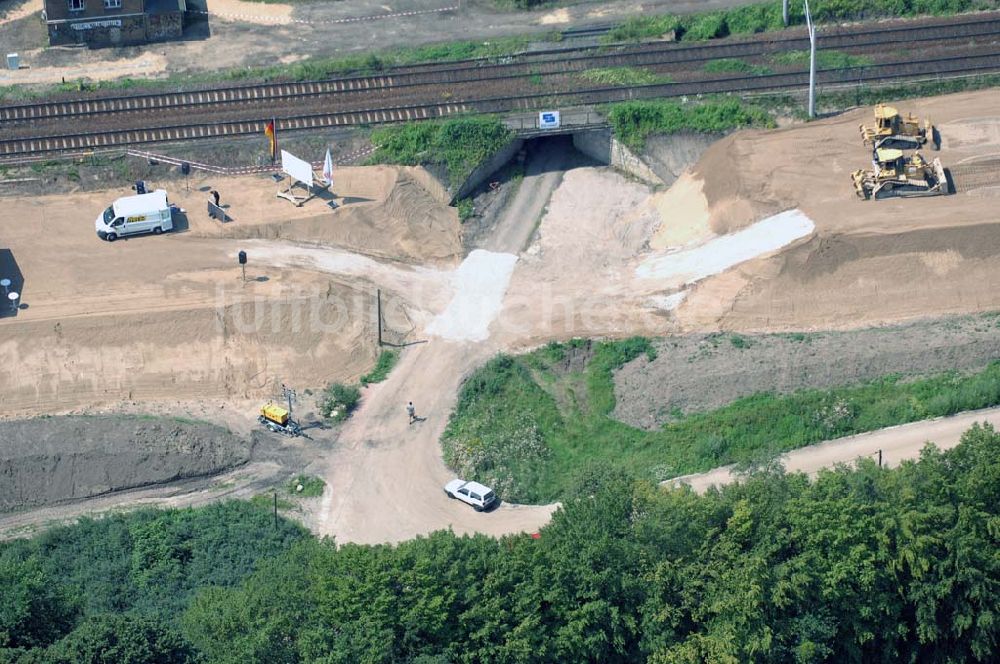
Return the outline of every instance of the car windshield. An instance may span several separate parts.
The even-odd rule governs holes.
[[[103,220],[106,224],[111,222],[114,218],[114,212],[113,207],[108,207],[103,214]]]
[[[491,491],[487,493],[486,493],[484,497],[484,502],[492,502],[495,498],[495,494]]]

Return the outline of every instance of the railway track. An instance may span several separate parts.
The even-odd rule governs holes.
[[[724,41],[691,45],[664,43],[622,48],[610,53],[604,53],[592,48],[559,49],[511,57],[510,62],[490,63],[478,60],[400,68],[382,74],[344,77],[316,81],[271,83],[162,93],[101,97],[0,106],[0,123],[25,123],[99,115],[162,112],[167,110],[235,108],[307,98],[329,97],[332,102],[339,95],[373,93],[384,98],[389,91],[412,93],[423,86],[495,82],[564,74],[598,68],[688,66],[724,58],[747,58],[809,48],[807,35],[781,33],[780,37],[764,40]],[[995,12],[941,23],[910,22],[863,28],[829,28],[822,36],[819,48],[833,50],[858,49],[877,47],[889,51],[895,45],[909,47],[921,43],[943,44],[1000,37],[1000,13]]]
[[[472,98],[451,103],[419,104],[378,108],[362,111],[311,113],[282,118],[278,123],[280,131],[313,129],[364,124],[376,124],[435,118],[466,112],[493,113],[532,110],[542,103],[568,105],[598,104],[635,99],[665,98],[710,93],[736,93],[804,88],[808,81],[807,71],[746,77],[737,76],[708,80],[637,86],[629,88],[599,88],[550,91],[512,96]],[[0,158],[11,158],[24,155],[227,136],[258,135],[263,131],[265,119],[189,124],[137,129],[71,133],[55,136],[40,136],[0,140]],[[899,61],[849,69],[830,69],[817,71],[817,82],[822,85],[850,84],[933,75],[942,76],[1000,72],[1000,49],[994,52],[980,55],[942,58],[927,62]]]

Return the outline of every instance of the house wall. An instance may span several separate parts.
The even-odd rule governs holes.
[[[71,11],[69,0],[45,0],[46,21],[51,45],[62,44],[83,43],[95,46],[127,45],[181,37],[183,25],[183,11],[148,16],[144,14],[144,0],[122,0],[121,8],[106,8],[103,0],[84,0],[85,4],[83,10]]]

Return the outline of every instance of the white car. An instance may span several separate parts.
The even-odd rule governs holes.
[[[477,511],[482,511],[488,508],[498,500],[494,492],[488,487],[477,482],[472,481],[468,482],[460,479],[456,479],[449,482],[444,489],[445,493],[451,498],[460,500],[472,506]]]

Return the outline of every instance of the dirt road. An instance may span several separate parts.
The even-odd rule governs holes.
[[[442,461],[439,440],[448,420],[462,377],[492,354],[490,345],[433,341],[408,348],[387,381],[366,390],[361,406],[341,432],[339,447],[331,456],[326,476],[327,487],[315,530],[321,535],[332,536],[339,542],[377,543],[394,542],[448,528],[459,534],[482,533],[497,535],[522,531],[535,531],[547,522],[557,505],[525,506],[503,504],[491,512],[481,513],[443,494],[443,485],[454,477]],[[409,425],[405,405],[412,399],[421,421]]]
[[[992,408],[960,414],[955,416],[913,423],[849,437],[829,441],[790,452],[780,458],[787,472],[803,472],[813,476],[822,468],[828,468],[840,463],[850,464],[863,457],[877,458],[881,450],[883,464],[892,467],[904,460],[917,458],[926,443],[930,441],[943,450],[956,446],[959,442],[962,434],[974,424],[987,422],[1000,427],[1000,408]],[[720,486],[739,480],[731,465],[704,473],[689,475],[670,480],[663,484],[686,483],[700,493],[712,486]]]

